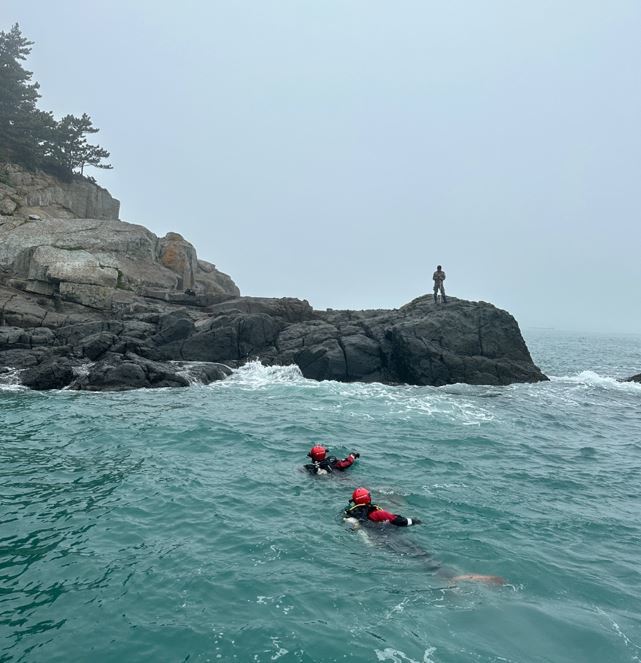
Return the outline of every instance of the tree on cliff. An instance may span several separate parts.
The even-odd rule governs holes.
[[[86,139],[87,134],[98,133],[98,129],[94,127],[91,118],[84,112],[80,118],[70,115],[66,115],[55,125],[49,153],[54,162],[61,165],[70,172],[74,172],[77,168],[83,174],[85,165],[91,165],[98,168],[111,169],[112,165],[100,163],[110,156],[109,152],[99,146],[89,145]]]
[[[15,24],[8,32],[0,31],[0,160],[17,162],[29,168],[41,168],[69,176],[76,172],[82,174],[86,165],[102,168],[111,168],[111,165],[102,162],[109,157],[109,152],[99,146],[88,144],[86,136],[98,132],[86,112],[79,118],[69,114],[57,122],[51,112],[46,112],[37,108],[39,84],[32,81],[32,72],[26,70],[22,64],[30,53],[33,43],[22,35],[19,25]]]
[[[42,158],[45,141],[49,130],[54,124],[53,115],[37,110],[36,103],[39,97],[39,83],[31,82],[32,72],[25,70],[21,63],[30,52],[32,43],[22,36],[17,23],[9,32],[0,32],[0,155],[3,160],[15,160],[32,167]]]

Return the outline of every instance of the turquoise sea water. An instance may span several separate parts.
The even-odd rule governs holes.
[[[502,387],[452,386],[438,389],[307,381],[293,368],[244,367],[226,382],[184,389],[102,394],[21,391],[6,384],[0,391],[0,661],[377,661],[433,663],[531,661],[624,662],[641,660],[641,385],[618,383],[615,378],[641,371],[641,337],[567,334],[533,330],[525,335],[535,360],[552,379],[551,383]],[[394,511],[425,520],[422,526],[366,535],[347,529],[338,516],[355,486],[369,486],[376,500]],[[326,442],[336,454],[357,450],[363,455],[356,466],[339,477],[310,477],[299,470],[313,442]],[[507,580],[505,587],[450,583],[432,570],[434,558],[457,571],[499,574]]]

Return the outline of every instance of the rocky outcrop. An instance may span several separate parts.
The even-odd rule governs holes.
[[[66,182],[40,171],[34,173],[14,164],[2,164],[0,168],[0,214],[26,216],[34,214],[55,218],[71,218],[118,219],[120,203],[110,195],[108,191],[87,179],[76,176],[70,181]]]
[[[186,386],[192,381],[208,382],[226,377],[230,368],[256,358],[267,364],[297,364],[305,377],[318,380],[369,381],[437,386],[459,382],[499,385],[547,379],[533,363],[514,317],[490,304],[449,298],[445,306],[425,296],[395,310],[343,311],[314,311],[308,302],[290,298],[272,299],[242,296],[231,278],[197,257],[194,247],[176,232],[160,238],[142,226],[118,221],[118,203],[103,189],[85,180],[61,183],[50,176],[7,166],[0,175],[0,379],[19,371],[22,383],[34,389],[62,388],[96,390]]]
[[[459,382],[500,385],[516,382],[533,382],[547,379],[532,362],[514,317],[490,304],[450,298],[447,305],[435,304],[430,297],[422,297],[396,310],[344,311],[316,311],[305,301],[287,298],[277,299],[229,296],[208,306],[181,306],[165,301],[139,296],[117,310],[116,314],[66,301],[55,303],[54,299],[0,287],[0,309],[4,326],[0,328],[0,367],[23,369],[21,382],[33,388],[112,389],[187,385],[191,381],[207,382],[224,378],[230,369],[255,358],[267,364],[296,364],[305,377],[318,380],[367,381],[437,386]]]
[[[6,275],[1,281],[12,287],[36,294],[58,297],[62,300],[109,312],[128,298],[128,294],[143,295],[176,302],[188,292],[191,304],[210,304],[213,296],[241,294],[231,278],[206,261],[199,260],[193,246],[177,233],[169,233],[161,239],[142,226],[118,221],[119,202],[111,197],[107,191],[88,180],[75,177],[68,183],[41,172],[32,173],[12,164],[0,165],[0,268]]]
[[[632,376],[623,381],[627,382],[634,382],[641,383],[641,373]]]
[[[193,246],[179,235],[172,233],[161,239],[142,226],[115,220],[77,219],[27,219],[15,217],[0,217],[0,266],[9,276],[4,281],[19,289],[43,295],[59,295],[61,299],[108,311],[112,309],[114,300],[122,299],[127,293],[144,294],[164,298],[177,293],[182,295],[187,288],[195,295],[239,295],[239,290],[230,278],[208,263],[198,260]]]

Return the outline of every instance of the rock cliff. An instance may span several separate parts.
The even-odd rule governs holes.
[[[0,214],[25,216],[36,214],[49,218],[73,218],[118,219],[120,203],[110,195],[108,191],[86,179],[76,178],[69,182],[62,181],[51,175],[39,171],[34,173],[14,164],[1,164],[0,169]]]
[[[98,309],[109,310],[114,299],[132,293],[160,297],[191,290],[198,294],[239,294],[239,290],[230,278],[205,261],[198,260],[193,246],[174,232],[160,239],[144,227],[116,220],[23,218],[15,217],[0,217],[0,269],[11,275],[10,285],[28,292],[54,296]]]
[[[205,261],[198,259],[194,247],[177,233],[169,233],[161,239],[142,226],[123,222],[117,219],[119,204],[107,191],[88,181],[60,182],[51,176],[40,173],[33,174],[15,166],[6,166],[0,173],[4,183],[0,184],[0,207],[6,211],[0,218],[0,270],[4,272],[6,285],[23,291],[52,297],[109,312],[115,303],[131,300],[132,294],[167,299],[182,295],[185,290],[193,291],[195,297],[220,294],[240,295],[239,290],[230,278]],[[85,218],[88,213],[94,213],[93,218]]]
[[[241,296],[232,279],[197,257],[194,247],[175,232],[159,238],[143,227],[117,220],[118,206],[105,190],[82,181],[84,194],[75,193],[46,176],[9,168],[0,189],[3,214],[0,218],[0,380],[16,380],[35,389],[67,388],[95,390],[188,385],[192,379],[205,382],[224,378],[232,368],[254,358],[269,364],[297,364],[305,377],[319,380],[368,381],[436,386],[460,382],[498,385],[547,379],[533,363],[514,317],[490,304],[449,298],[447,304],[435,304],[430,297],[421,297],[395,310],[341,311],[316,311],[305,301],[290,298],[274,299]],[[97,218],[80,218],[90,209]]]

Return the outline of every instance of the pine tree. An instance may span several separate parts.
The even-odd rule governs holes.
[[[98,145],[92,145],[87,142],[87,135],[97,133],[98,129],[94,127],[91,118],[85,113],[80,117],[66,115],[59,121],[55,120],[52,113],[43,111],[37,108],[39,84],[31,81],[32,72],[26,70],[22,64],[30,53],[33,42],[23,37],[17,22],[9,32],[0,31],[0,160],[17,162],[29,168],[44,168],[69,179],[76,172],[83,174],[85,165],[108,169],[113,166],[102,162],[109,157],[109,152]]]
[[[38,82],[31,82],[32,72],[26,70],[21,64],[29,54],[33,43],[23,37],[17,22],[9,32],[0,31],[0,157],[4,160],[14,160],[25,165],[34,167],[42,157],[44,143],[48,137],[48,132],[53,124],[53,115],[37,110],[36,103],[40,96]]]
[[[86,165],[91,165],[98,168],[111,169],[112,165],[100,163],[109,157],[109,152],[99,146],[89,144],[86,139],[86,135],[97,133],[98,129],[94,127],[91,118],[84,112],[80,118],[70,115],[66,115],[55,125],[48,155],[51,160],[71,173],[77,170],[82,174]]]

